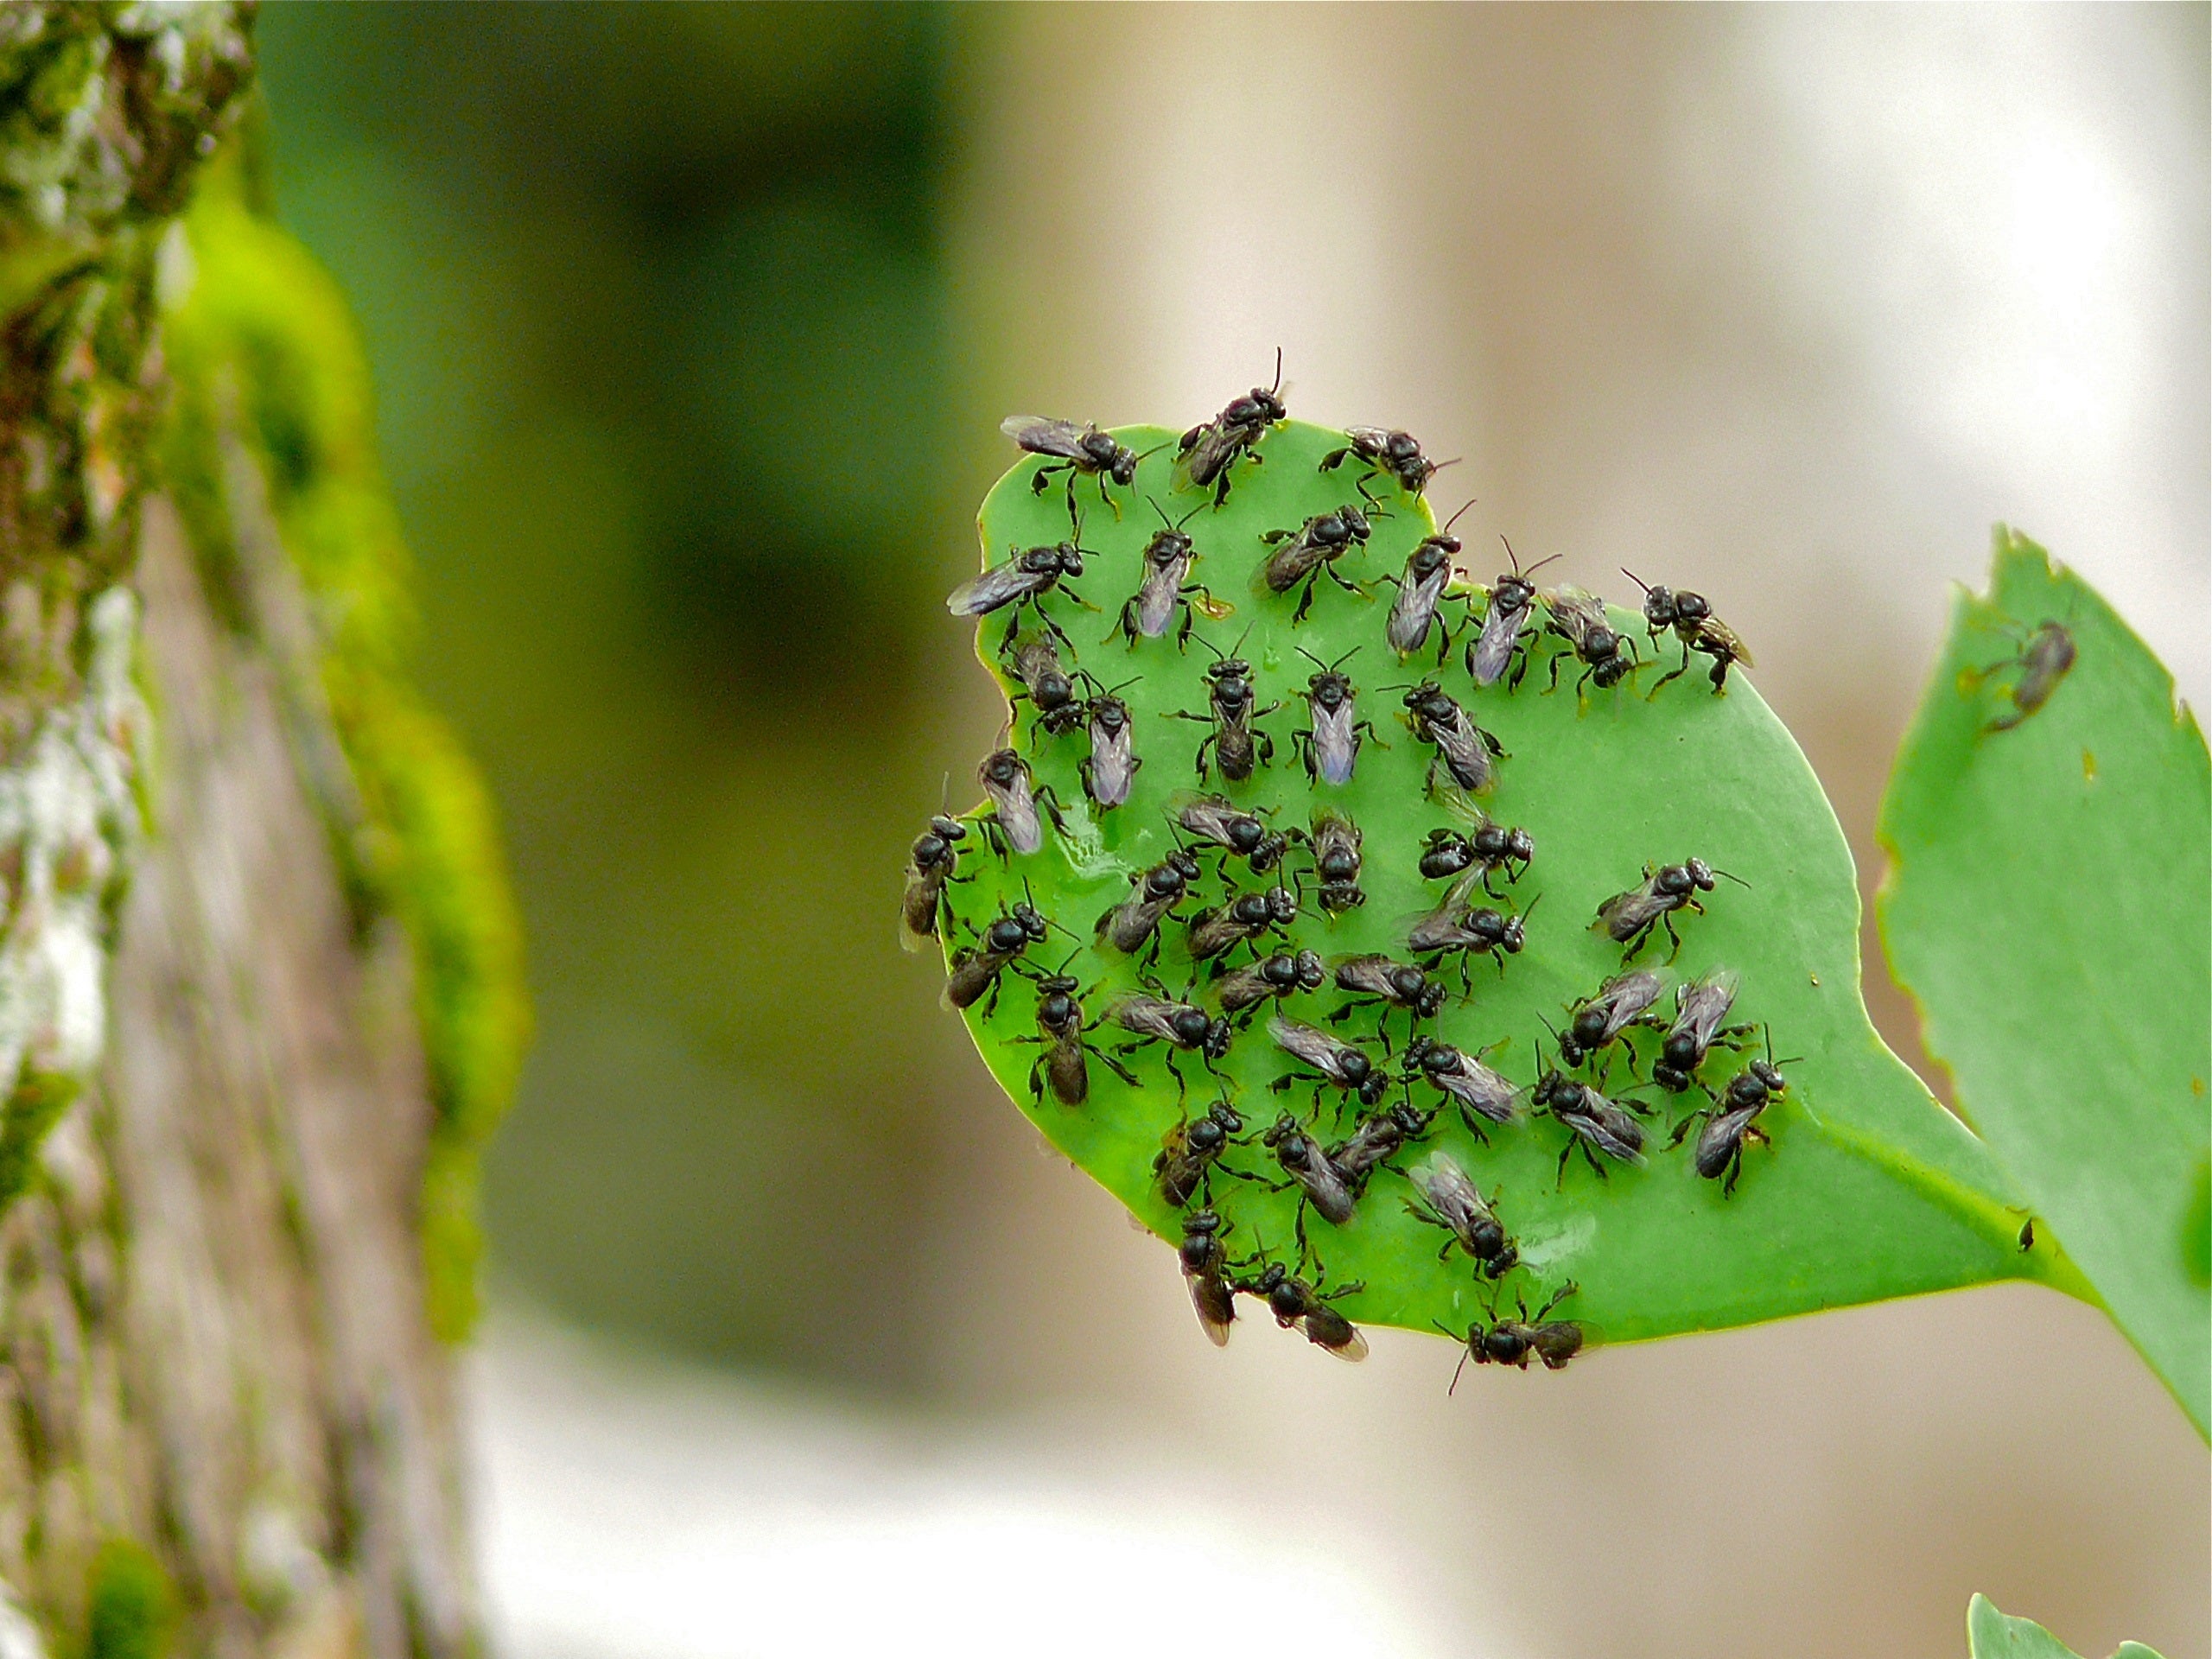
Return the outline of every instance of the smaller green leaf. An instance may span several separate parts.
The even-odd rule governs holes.
[[[2212,783],[2204,742],[2164,668],[2099,595],[2024,537],[2000,529],[1990,595],[1959,594],[1950,632],[1888,786],[1878,830],[1891,861],[1878,911],[1891,968],[1919,1002],[1929,1049],[1952,1070],[1961,1111],[2028,1196],[2037,1236],[2053,1235],[2203,1433],[2212,1410],[2212,1316],[2201,1267],[2212,1026]],[[2029,691],[2031,641],[2063,628],[2072,662],[2040,702]]]
[[[1974,1594],[1969,1605],[1968,1630],[1971,1659],[2081,1659],[2079,1656],[2033,1620],[2005,1615],[1980,1593]],[[2133,1641],[2121,1643],[2112,1659],[2161,1659],[2154,1650]]]

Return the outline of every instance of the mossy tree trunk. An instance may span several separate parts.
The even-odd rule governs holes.
[[[373,474],[359,365],[327,283],[250,208],[231,129],[251,98],[250,12],[242,7],[14,3],[0,20],[0,1654],[452,1655],[476,1645],[456,1460],[448,1338],[467,1325],[473,1154],[505,1091],[522,1028],[512,925],[480,795],[443,731],[410,699],[397,671],[404,590],[396,537]]]

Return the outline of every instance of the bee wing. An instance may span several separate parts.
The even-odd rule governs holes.
[[[1024,450],[1039,454],[1078,460],[1089,459],[1082,443],[1090,429],[1071,422],[1031,416],[1010,416],[1001,422],[1001,431]]]
[[[1226,1347],[1235,1317],[1234,1293],[1219,1275],[1194,1272],[1186,1266],[1183,1269],[1196,1316],[1207,1338],[1217,1347]]]
[[[1658,969],[1641,969],[1607,980],[1590,1005],[1605,1010],[1605,1040],[1609,1040],[1658,1001],[1664,988],[1665,976]]]
[[[1310,1342],[1338,1357],[1355,1363],[1364,1359],[1370,1351],[1368,1343],[1356,1325],[1334,1310],[1323,1307],[1302,1316],[1296,1323]]]
[[[1577,1320],[1549,1321],[1522,1328],[1529,1344],[1549,1370],[1562,1369],[1577,1354],[1600,1344],[1603,1339],[1596,1328]]]
[[[1342,812],[1333,808],[1325,806],[1316,809],[1311,821],[1311,831],[1317,852],[1345,846],[1357,849],[1362,842],[1362,833],[1355,823]]]
[[[1217,795],[1182,795],[1175,798],[1178,822],[1186,832],[1224,846],[1230,844],[1227,828],[1232,817],[1242,816],[1230,801]]]
[[[1344,429],[1346,436],[1356,443],[1363,443],[1379,451],[1386,449],[1392,434],[1389,430],[1368,426],[1351,426]]]
[[[1467,909],[1455,885],[1454,893],[1435,909],[1414,912],[1401,918],[1397,925],[1411,954],[1423,957],[1466,946],[1471,941],[1464,925]]]
[[[1239,439],[1217,419],[1195,430],[1191,446],[1179,456],[1174,471],[1177,488],[1190,485],[1202,486],[1213,483],[1236,452]]]
[[[1044,583],[1039,576],[1024,569],[1016,557],[992,567],[955,589],[946,601],[948,611],[957,616],[982,615],[1039,590]]]
[[[1445,1216],[1484,1213],[1489,1209],[1463,1167],[1447,1154],[1436,1150],[1409,1172],[1411,1179],[1433,1208]]]
[[[1430,728],[1437,748],[1458,787],[1470,791],[1486,788],[1491,779],[1491,758],[1475,726],[1464,716],[1449,727],[1432,724]]]
[[[1212,989],[1218,1008],[1224,1014],[1236,1014],[1256,1006],[1271,994],[1271,988],[1254,967],[1247,967],[1233,970],[1214,983]]]
[[[1277,1017],[1270,1020],[1268,1028],[1269,1038],[1286,1052],[1317,1070],[1328,1073],[1333,1071],[1341,1046],[1334,1039],[1312,1027]]]
[[[1594,628],[1611,626],[1602,601],[1573,585],[1562,584],[1555,588],[1541,590],[1540,595],[1558,626],[1579,647]]]
[[[1642,1152],[1643,1136],[1641,1125],[1622,1108],[1592,1090],[1586,1090],[1587,1100],[1587,1122],[1592,1128],[1587,1137],[1613,1157],[1640,1166],[1647,1162]]]
[[[1751,654],[1733,630],[1718,618],[1708,616],[1698,626],[1698,643],[1732,658],[1735,662],[1747,667],[1757,666]]]
[[[1261,581],[1268,590],[1279,594],[1287,592],[1321,562],[1321,549],[1310,534],[1310,524],[1278,546],[1261,567]]]
[[[1678,1001],[1677,1014],[1671,1030],[1689,1034],[1700,1052],[1708,1046],[1732,1005],[1738,987],[1738,975],[1725,969],[1711,973],[1682,988]]]
[[[1493,602],[1484,620],[1471,657],[1471,676],[1478,685],[1487,686],[1497,683],[1511,660],[1513,650],[1530,614],[1526,607],[1510,613],[1501,611]]]
[[[1133,995],[1116,1001],[1106,1012],[1107,1019],[1132,1033],[1173,1041],[1173,1032],[1169,1019],[1178,1005],[1156,997],[1144,995]]]
[[[1329,963],[1338,988],[1359,995],[1388,996],[1390,992],[1389,973],[1395,965],[1389,957],[1376,953],[1338,957]]]
[[[1669,906],[1649,881],[1641,887],[1616,895],[1601,905],[1594,927],[1605,929],[1615,941],[1624,942],[1639,929],[1667,912]]]
[[[1488,1120],[1501,1124],[1511,1124],[1521,1116],[1520,1096],[1522,1091],[1508,1078],[1471,1058],[1463,1058],[1463,1075],[1452,1080],[1461,1086],[1452,1090],[1453,1096]]]

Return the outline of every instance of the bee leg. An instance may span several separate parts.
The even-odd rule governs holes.
[[[1311,1247],[1305,1229],[1305,1217],[1310,1203],[1306,1197],[1301,1195],[1294,1219],[1294,1235],[1298,1248],[1298,1261],[1302,1268],[1313,1260]]]
[[[987,1020],[994,1014],[998,1001],[1001,982],[1000,976],[995,974],[990,982],[988,995],[982,1010],[982,1016]]]
[[[1560,663],[1564,653],[1554,652],[1550,659],[1550,672],[1549,682],[1545,691],[1545,695],[1550,695],[1558,690],[1558,677]]]
[[[1109,644],[1118,635],[1125,638],[1128,648],[1133,649],[1138,636],[1131,616],[1136,601],[1133,598],[1125,601],[1121,610],[1117,622],[1100,641],[1101,645]]]
[[[1682,667],[1679,667],[1669,671],[1656,683],[1647,696],[1647,701],[1654,700],[1661,689],[1667,683],[1679,677],[1684,673],[1687,664]]]
[[[1671,947],[1666,960],[1670,963],[1675,959],[1681,947],[1681,940],[1673,923],[1671,913],[1662,918],[1670,940]]]
[[[1716,654],[1710,675],[1714,696],[1725,696],[1726,677],[1731,661],[1730,657]]]
[[[1315,575],[1309,574],[1298,605],[1294,613],[1293,620],[1294,625],[1302,622],[1307,615],[1313,601]]]
[[[1517,660],[1508,679],[1509,692],[1516,690],[1526,673],[1529,660],[1529,653],[1526,645],[1516,644],[1515,653]]]
[[[1337,585],[1357,596],[1371,602],[1374,596],[1368,589],[1353,582],[1338,572],[1332,561],[1325,563],[1322,569]]]
[[[1275,751],[1275,746],[1271,735],[1255,728],[1252,733],[1259,759],[1262,764],[1271,765]]]
[[[1743,1145],[1740,1139],[1732,1150],[1729,1164],[1722,1185],[1724,1199],[1732,1195],[1733,1189],[1740,1174],[1743,1158]]]
[[[1293,1084],[1300,1080],[1297,1073],[1281,1075],[1269,1085],[1270,1092],[1284,1093]]]
[[[1133,1087],[1139,1086],[1139,1080],[1127,1066],[1101,1048],[1090,1047],[1090,1052],[1095,1055],[1124,1082]]]
[[[1557,1176],[1555,1182],[1555,1192],[1563,1190],[1564,1171],[1577,1146],[1580,1144],[1580,1138],[1571,1131],[1567,1145],[1564,1147],[1558,1161]]]

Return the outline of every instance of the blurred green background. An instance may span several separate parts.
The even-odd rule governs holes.
[[[890,941],[902,844],[940,791],[916,748],[918,656],[963,550],[959,506],[978,480],[945,472],[948,365],[939,208],[950,145],[944,98],[954,14],[925,9],[524,6],[398,5],[267,8],[259,24],[279,214],[334,273],[355,307],[379,391],[384,460],[421,569],[424,682],[484,765],[502,810],[529,937],[540,1039],[486,1173],[494,1282],[597,1327],[704,1356],[790,1366],[896,1388],[910,1383],[916,1234],[933,1189],[932,1097],[902,1076],[900,1058],[940,1034]]]

